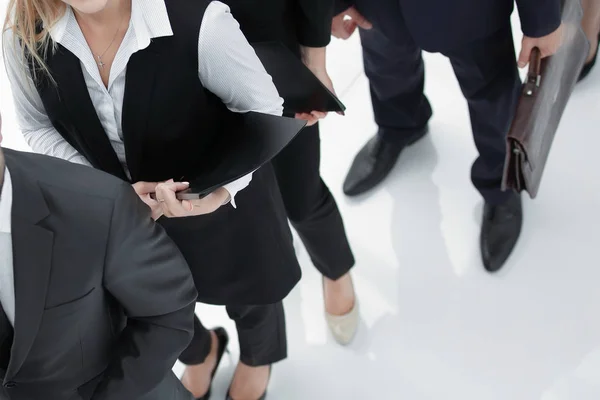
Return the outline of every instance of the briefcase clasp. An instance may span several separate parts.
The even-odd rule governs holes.
[[[533,96],[537,88],[539,88],[541,83],[541,75],[536,75],[538,76],[528,76],[528,78],[527,83],[526,83],[524,92],[526,96],[530,97]]]

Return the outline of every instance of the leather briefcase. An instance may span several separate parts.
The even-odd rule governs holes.
[[[540,186],[542,176],[559,123],[588,54],[589,44],[581,28],[581,9],[578,1],[566,0],[563,6],[563,24],[564,32],[562,46],[554,56],[542,59],[538,49],[534,49],[531,56],[528,73],[518,103],[515,116],[507,138],[507,151],[502,186],[503,190],[527,191],[532,199],[536,197]]]

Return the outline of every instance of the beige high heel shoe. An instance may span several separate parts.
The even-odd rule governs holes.
[[[340,344],[344,346],[350,344],[355,336],[358,329],[360,319],[358,301],[355,294],[354,306],[347,314],[341,315],[333,315],[325,311],[325,317],[330,330],[335,340]],[[325,284],[323,279],[323,289]]]
[[[356,301],[352,310],[347,314],[340,316],[332,315],[326,312],[325,315],[328,325],[335,340],[340,344],[345,346],[351,343],[357,332],[360,318],[359,317],[359,311],[358,302]]]

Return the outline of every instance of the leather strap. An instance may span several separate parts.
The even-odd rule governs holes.
[[[542,63],[541,51],[537,48],[533,48],[530,57],[529,66],[529,70],[527,75],[527,79],[525,83],[523,92],[525,96],[529,97],[534,96],[541,83],[541,61]]]
[[[534,77],[540,76],[541,72],[541,62],[542,58],[541,55],[541,51],[536,47],[532,49],[532,51],[530,57],[529,67],[529,71],[528,76],[536,76]]]

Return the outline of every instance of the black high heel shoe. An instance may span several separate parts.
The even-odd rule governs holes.
[[[269,383],[271,376],[272,369],[272,365],[270,365],[269,368],[269,377],[267,383],[267,387],[261,397],[258,399],[256,400],[266,400],[267,395],[267,391]],[[228,392],[226,396],[226,400],[233,400],[230,395],[228,389]]]
[[[211,395],[212,383],[217,370],[226,351],[229,341],[229,337],[227,333],[224,328],[215,328],[214,331],[217,338],[218,343],[217,358],[217,362],[212,372],[211,377],[211,383],[208,390],[206,394],[200,397],[196,398],[196,400],[209,400]]]
[[[598,54],[598,48],[597,50],[593,59],[589,62],[585,64],[581,72],[579,77],[578,82],[582,80],[589,75],[594,66],[595,66]],[[600,32],[598,36],[599,41],[598,46],[599,49],[600,47]]]

